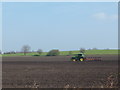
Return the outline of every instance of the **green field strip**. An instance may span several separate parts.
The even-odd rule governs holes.
[[[93,54],[120,54],[119,50],[86,50],[85,53],[86,55]],[[77,51],[60,51],[60,54],[58,55],[70,55],[71,53],[71,55],[75,54],[79,54],[80,53],[79,50],[75,50]],[[0,55],[1,56],[24,56],[24,53],[18,53],[14,54],[6,54]],[[31,52],[33,53],[27,53],[26,56],[40,55],[36,52]],[[40,56],[46,56],[47,54],[47,52],[43,52]]]

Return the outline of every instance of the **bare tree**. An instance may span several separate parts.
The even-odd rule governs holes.
[[[41,55],[43,51],[41,50],[43,49],[38,49],[37,52],[40,56]]]
[[[30,50],[31,49],[29,45],[24,45],[22,48],[22,52],[23,52],[25,56],[27,52],[28,53]]]
[[[85,53],[85,49],[84,48],[80,48],[80,53]]]

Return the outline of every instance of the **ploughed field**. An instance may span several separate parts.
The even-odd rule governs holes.
[[[103,59],[100,61],[92,61],[74,62],[70,61],[70,56],[49,56],[43,57],[45,56],[39,57],[28,56],[24,57],[3,57],[2,60],[2,84],[3,88],[93,88],[109,87],[113,87],[116,86],[116,77],[113,75],[117,75],[115,74],[118,73],[118,59],[117,55],[89,55],[89,57],[100,57]],[[113,83],[113,85],[111,86],[111,83],[112,81]],[[112,74],[112,78],[111,76]]]

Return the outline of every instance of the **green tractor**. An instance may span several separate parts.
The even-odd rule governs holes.
[[[84,61],[85,59],[85,58],[84,54],[75,54],[72,58],[71,56],[71,60],[74,61]]]

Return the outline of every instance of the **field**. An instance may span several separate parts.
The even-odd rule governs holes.
[[[119,53],[118,50],[113,50],[109,49],[111,50],[86,50],[85,54],[89,55],[92,54],[118,54]],[[4,54],[1,56],[24,56],[24,54],[22,53],[18,53],[14,54]],[[69,55],[69,51],[60,51],[60,55]],[[27,56],[31,56],[39,53],[33,52],[29,53],[27,53]],[[72,54],[78,54],[79,52],[79,50],[75,50],[77,51],[71,51]],[[44,52],[40,55],[43,56],[44,56],[48,53],[46,52]]]
[[[3,71],[2,72],[3,77],[2,78],[2,84],[3,88],[106,88],[117,87],[117,83],[118,63],[118,59],[117,55],[87,55],[88,57],[91,56],[101,57],[102,59],[102,61],[90,61],[78,62],[74,62],[70,61],[70,57],[72,56],[52,56],[44,57],[46,56],[41,57],[25,56],[3,57],[2,68]]]

